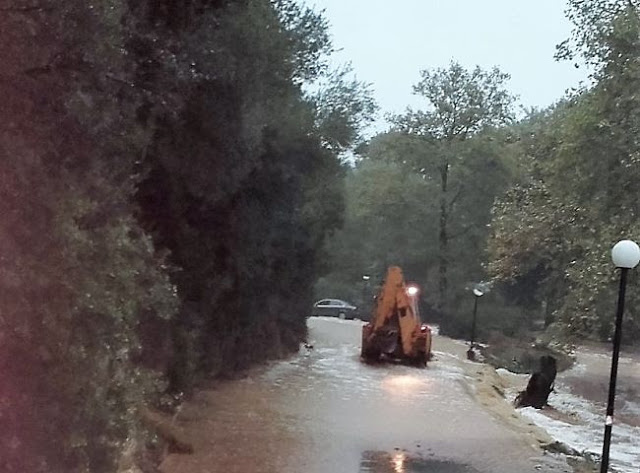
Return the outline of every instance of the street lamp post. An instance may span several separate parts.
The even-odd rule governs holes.
[[[612,250],[612,260],[616,267],[620,269],[620,278],[613,344],[613,350],[607,407],[606,414],[602,459],[600,473],[607,473],[609,462],[609,455],[614,412],[615,395],[617,376],[618,362],[620,349],[622,324],[627,277],[629,269],[636,267],[640,261],[640,249],[636,243],[630,240],[622,240],[615,245]]]
[[[361,318],[366,315],[369,311],[368,291],[369,287],[370,276],[366,274],[362,276],[363,285],[362,286],[362,297],[361,314],[360,312]]]
[[[477,283],[472,291],[474,296],[474,304],[473,313],[471,334],[470,341],[470,347],[467,353],[467,358],[470,360],[475,360],[474,343],[475,343],[476,327],[477,312],[478,300],[485,293],[481,285]]]

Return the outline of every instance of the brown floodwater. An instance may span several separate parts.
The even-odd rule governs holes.
[[[433,341],[437,360],[424,369],[400,365],[366,365],[359,361],[360,322],[312,317],[309,321],[309,342],[314,348],[302,348],[297,356],[257,371],[242,380],[223,382],[210,389],[199,392],[184,408],[177,419],[196,450],[190,455],[171,454],[161,466],[164,473],[452,473],[523,473],[543,471],[570,472],[565,463],[544,455],[477,405],[459,360],[438,352],[438,337]]]
[[[546,419],[540,418],[538,413],[528,412],[527,416],[539,423],[552,435],[579,452],[586,452],[597,456],[601,455],[604,433],[604,424],[612,357],[610,344],[593,345],[580,347],[576,352],[576,363],[571,369],[559,374],[556,381],[555,390],[549,398],[549,403],[554,412],[561,414],[558,418]],[[619,360],[615,402],[615,412],[610,454],[610,463],[615,470],[621,473],[637,473],[640,462],[640,449],[639,445],[640,429],[640,355],[624,346]]]
[[[558,380],[573,393],[599,406],[604,410],[608,394],[611,367],[612,349],[608,343],[581,347],[576,354],[576,365],[571,369],[559,375]],[[619,361],[616,388],[616,398],[615,407],[617,420],[627,425],[640,428],[640,354],[637,350],[631,351],[623,346]]]

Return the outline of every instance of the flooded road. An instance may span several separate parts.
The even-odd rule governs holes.
[[[192,455],[169,455],[161,467],[164,473],[452,473],[524,473],[541,471],[566,472],[571,471],[561,460],[542,455],[525,436],[516,434],[507,425],[481,408],[474,398],[472,384],[465,370],[465,345],[435,336],[434,349],[437,358],[425,369],[396,365],[365,365],[359,361],[360,322],[315,318],[309,320],[309,343],[314,348],[301,350],[300,354],[290,360],[277,363],[242,380],[220,383],[213,389],[201,392],[185,406],[179,417],[179,424],[195,447]]]

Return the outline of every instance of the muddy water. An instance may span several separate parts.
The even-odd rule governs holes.
[[[606,405],[611,364],[611,345],[580,347],[576,354],[576,363],[573,368],[558,375],[554,392],[549,399],[550,409],[539,411],[528,409],[522,413],[544,428],[553,436],[579,451],[600,455],[602,451]],[[612,431],[612,439],[610,455],[611,466],[621,473],[637,473],[640,462],[640,355],[628,353],[622,352],[619,363],[615,409],[615,421]]]
[[[399,365],[364,365],[358,360],[361,323],[318,318],[309,320],[311,349],[302,349],[299,355],[288,361],[278,363],[243,380],[220,384],[214,389],[202,392],[186,406],[178,419],[196,448],[194,455],[170,455],[162,466],[164,473],[388,473],[524,473],[538,471],[569,471],[565,466],[545,457],[474,403],[462,367],[455,357],[442,353],[425,370]],[[433,349],[438,352],[438,337]]]

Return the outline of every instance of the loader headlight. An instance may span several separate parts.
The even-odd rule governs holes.
[[[408,296],[415,297],[419,293],[419,289],[417,286],[411,285],[406,288],[406,292]]]

